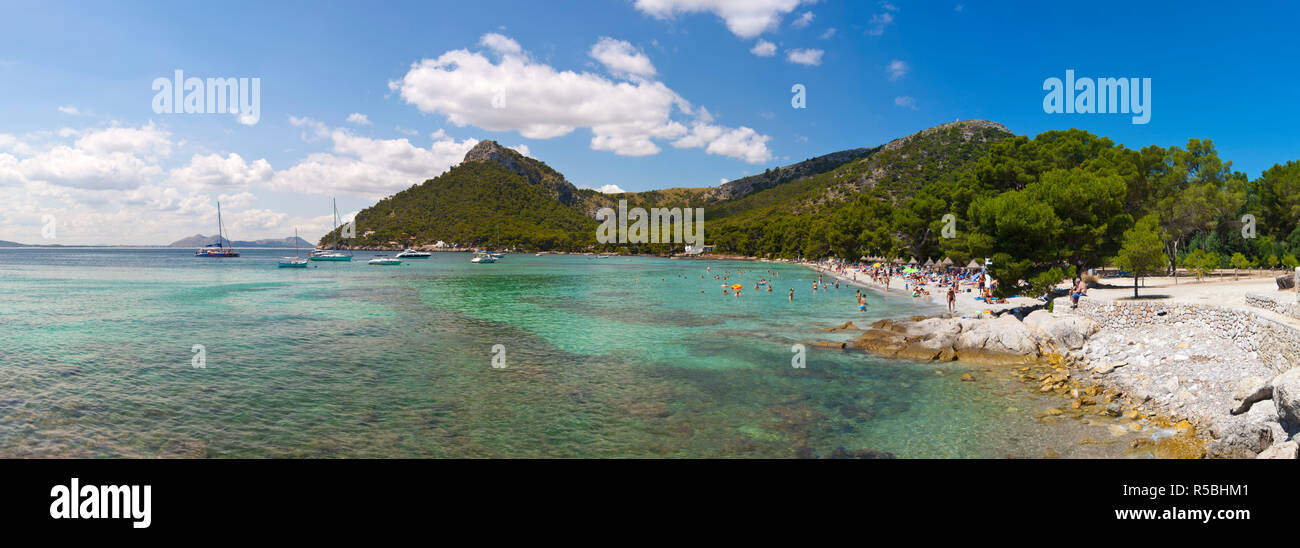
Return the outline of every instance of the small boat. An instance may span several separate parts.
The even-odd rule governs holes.
[[[352,256],[335,251],[325,250],[316,250],[311,253],[309,259],[312,261],[331,261],[348,262],[352,260]]]
[[[381,255],[368,261],[368,265],[375,265],[392,266],[401,265],[402,263],[401,259],[392,258]]]
[[[297,242],[298,238],[297,230],[295,229],[295,257],[282,257],[278,264],[278,268],[306,268],[308,265],[308,260],[300,256]]]
[[[310,253],[309,260],[316,261],[349,262],[354,258],[351,255],[342,253],[338,251],[338,241],[342,236],[341,232],[335,240],[334,250],[315,250]],[[336,201],[334,203],[334,230],[338,232],[339,222]]]
[[[407,249],[395,256],[399,258],[422,259],[429,258],[432,254],[429,252],[421,251],[413,249]]]
[[[504,258],[505,254],[504,252],[496,251],[486,253],[495,259],[500,259]]]
[[[469,262],[479,264],[495,263],[497,259],[490,254],[481,252],[476,252],[474,257]]]
[[[223,246],[223,242],[228,242],[224,235],[224,230],[221,216],[220,205],[218,201],[217,206],[219,232],[217,242],[213,244],[206,245],[195,252],[195,257],[203,257],[226,258],[238,257],[241,255],[232,248]]]

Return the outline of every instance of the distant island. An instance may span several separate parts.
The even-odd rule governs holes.
[[[295,243],[295,237],[287,237],[282,239],[262,239],[250,241],[231,241],[225,238],[221,238],[221,243],[227,247],[242,248],[288,248],[296,246],[312,249],[315,245],[299,237]],[[197,234],[171,243],[165,247],[180,248],[196,248],[217,243],[218,235],[208,236]]]

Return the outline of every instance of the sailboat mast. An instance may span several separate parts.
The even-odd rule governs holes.
[[[225,250],[226,247],[223,241],[224,239],[224,233],[222,221],[221,210],[219,201],[217,202],[218,214],[219,232],[217,245]]]
[[[337,233],[335,239],[335,245],[334,250],[337,251],[339,247],[339,240],[341,240],[341,233],[338,229],[339,225],[339,219],[337,211],[337,203],[336,198],[332,198],[333,207],[334,223],[334,231]]]

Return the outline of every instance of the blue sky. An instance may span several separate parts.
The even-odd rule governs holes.
[[[447,169],[478,139],[493,139],[545,161],[580,186],[634,191],[675,186],[702,187],[845,148],[872,146],[953,119],[989,118],[1022,135],[1078,126],[1132,147],[1182,145],[1189,137],[1212,138],[1225,158],[1253,177],[1274,163],[1300,159],[1297,6],[1285,3],[1092,3],[731,0],[485,1],[474,2],[240,2],[208,3],[3,2],[0,23],[0,198],[8,204],[0,222],[0,239],[37,243],[163,243],[198,232],[211,233],[218,196],[235,239],[282,236],[297,227],[311,240],[328,228],[331,195],[347,213]],[[155,114],[151,82],[178,69],[193,77],[260,77],[260,120],[250,126],[223,114]],[[1126,115],[1043,113],[1044,78],[1063,78],[1067,68],[1081,76],[1152,78],[1152,115],[1149,124],[1134,125]],[[807,89],[807,109],[791,108],[792,85]],[[40,238],[48,215],[58,220],[55,242]],[[500,93],[505,108],[484,106]]]

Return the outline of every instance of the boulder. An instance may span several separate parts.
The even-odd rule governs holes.
[[[822,331],[831,332],[838,331],[855,330],[859,330],[861,329],[854,325],[852,321],[848,321],[838,326],[829,328],[826,328]]]
[[[953,344],[956,338],[956,334],[946,333],[941,333],[924,339],[913,339],[909,337],[907,346],[895,355],[899,358],[922,361],[951,361],[957,357]]]
[[[1294,275],[1290,273],[1276,276],[1275,280],[1279,290],[1291,289],[1295,287]]]
[[[1295,459],[1300,458],[1300,442],[1294,441],[1287,441],[1289,442],[1278,443],[1271,446],[1267,449],[1257,455],[1256,459]]]
[[[1247,399],[1257,392],[1266,387],[1270,389],[1267,397],[1259,399],[1267,399],[1271,398],[1271,388],[1270,379],[1254,376],[1248,376],[1242,378],[1237,381],[1236,386],[1232,395],[1235,400],[1242,401]]]
[[[879,329],[867,329],[852,343],[855,348],[888,357],[894,357],[908,345],[907,337],[893,331]]]
[[[1055,343],[1061,350],[1076,350],[1081,349],[1088,338],[1100,330],[1100,326],[1094,321],[1088,318],[1080,316],[1057,316],[1045,310],[1037,310],[1028,315],[1023,322],[1027,327],[1042,334],[1045,342]]]
[[[973,323],[969,330],[963,329],[954,342],[954,348],[960,360],[981,363],[1016,364],[1036,362],[1039,358],[1038,340],[1026,326],[1012,316],[1003,316],[995,319],[980,320]]]
[[[1278,420],[1284,427],[1293,428],[1300,426],[1300,367],[1296,367],[1274,378],[1272,382],[1272,396],[1277,409]]]
[[[1272,399],[1274,390],[1272,382],[1256,377],[1245,377],[1239,381],[1233,395],[1234,399],[1240,402],[1237,407],[1230,411],[1232,415],[1239,415],[1250,410],[1254,403],[1265,400]]]
[[[1280,428],[1276,428],[1276,409],[1271,400],[1263,400],[1254,405],[1242,415],[1226,417],[1214,423],[1211,428],[1217,441],[1212,445],[1213,452],[1222,457],[1233,458],[1250,458],[1262,452],[1274,444],[1285,440],[1285,432],[1280,432]]]

